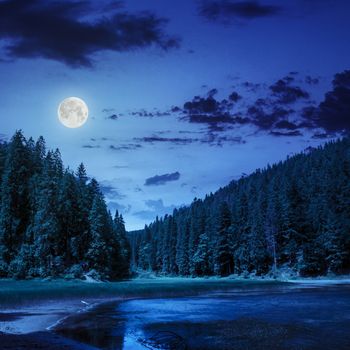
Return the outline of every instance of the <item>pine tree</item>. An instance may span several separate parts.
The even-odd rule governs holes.
[[[175,211],[171,217],[158,218],[148,226],[147,238],[144,230],[137,233],[136,247],[149,245],[156,262],[152,266],[153,271],[174,274],[172,267],[174,240],[176,236],[176,252],[175,261],[179,275],[202,275],[204,270],[209,270],[208,274],[226,275],[231,273],[244,274],[250,273],[263,274],[273,272],[282,267],[303,275],[321,275],[329,272],[346,273],[350,268],[350,168],[350,138],[344,138],[335,142],[331,142],[310,152],[303,152],[277,164],[256,171],[249,176],[245,176],[212,194],[206,196],[203,201],[195,198],[191,205]],[[222,207],[226,201],[228,210]],[[139,263],[136,257],[135,264]]]
[[[219,219],[218,236],[216,245],[215,258],[215,269],[216,273],[222,276],[225,276],[233,273],[233,258],[231,253],[230,244],[230,233],[229,228],[231,224],[231,215],[230,210],[227,203],[223,202],[220,207],[219,212]]]
[[[86,256],[90,268],[94,269],[104,274],[106,274],[108,270],[108,248],[106,240],[106,235],[109,229],[108,216],[107,209],[103,200],[101,196],[97,194],[94,198],[91,210],[89,216],[90,228],[91,234],[91,238]]]
[[[209,239],[206,233],[204,233],[200,235],[199,239],[199,243],[196,251],[193,258],[194,266],[194,274],[198,276],[205,276],[210,274],[209,261],[210,252],[209,249]]]
[[[2,178],[1,189],[0,228],[0,264],[3,270],[16,255],[19,251],[22,239],[27,226],[30,213],[28,194],[28,184],[31,173],[29,159],[29,155],[26,146],[26,141],[21,131],[17,131],[13,137],[7,149],[7,155],[5,163],[5,167]]]
[[[88,264],[102,275],[113,279],[123,278],[129,274],[130,249],[127,240],[123,218],[120,214],[114,222],[106,206],[97,181],[93,179],[89,182],[84,165],[80,164],[76,174],[64,169],[59,149],[46,151],[45,141],[41,136],[36,142],[30,137],[27,141],[19,130],[8,143],[0,144],[0,277],[13,277],[17,278],[59,276],[81,277],[88,268]]]

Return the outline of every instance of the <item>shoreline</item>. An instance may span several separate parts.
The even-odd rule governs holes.
[[[95,297],[67,299],[47,299],[31,303],[30,301],[23,305],[3,307],[0,312],[0,334],[17,335],[24,335],[39,332],[52,331],[69,317],[75,314],[85,312],[94,308],[104,303],[127,300],[142,297],[144,297],[141,292],[138,295],[122,296]],[[318,287],[337,285],[350,284],[350,279],[348,275],[341,278],[336,278],[332,279],[326,278],[271,279],[263,278],[234,278],[230,277],[222,278],[187,278],[171,277],[144,279],[136,279],[132,281],[137,283],[141,282],[146,283],[168,282],[184,281],[217,282],[215,281],[230,282],[248,282],[256,283],[273,282],[314,287]],[[159,297],[159,295],[154,295],[154,297]]]
[[[25,306],[3,308],[0,313],[0,334],[23,335],[40,332],[51,331],[69,317],[75,314],[82,313],[90,310],[97,306],[106,302],[122,300],[122,298],[103,298],[99,299],[75,300],[46,300],[39,303],[29,304]]]

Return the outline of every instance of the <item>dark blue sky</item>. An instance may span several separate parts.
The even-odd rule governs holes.
[[[2,138],[10,137],[15,130],[21,128],[27,136],[45,136],[49,147],[60,147],[66,164],[74,169],[81,160],[87,165],[89,173],[101,182],[110,207],[120,209],[125,216],[128,229],[140,228],[158,214],[162,215],[177,206],[189,203],[195,196],[200,197],[257,168],[282,159],[291,154],[316,145],[350,130],[350,61],[350,2],[345,0],[244,1],[157,0],[99,1],[65,1],[13,0],[0,2],[0,117]],[[91,110],[88,122],[81,129],[67,129],[57,121],[57,106],[67,96],[78,96],[85,100]]]

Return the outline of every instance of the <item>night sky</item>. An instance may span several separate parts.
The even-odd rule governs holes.
[[[89,175],[98,178],[111,210],[119,209],[125,217],[127,229],[139,229],[159,215],[172,212],[175,207],[188,204],[196,197],[201,197],[256,169],[349,132],[350,128],[350,54],[350,0],[240,1],[211,0],[203,1],[190,0],[66,1],[14,0],[0,2],[0,137],[6,141],[17,129],[22,129],[26,137],[44,135],[49,148],[60,148],[65,165],[74,170],[81,161],[86,165]],[[84,99],[90,110],[89,120],[82,128],[66,129],[56,117],[59,102],[70,95]]]

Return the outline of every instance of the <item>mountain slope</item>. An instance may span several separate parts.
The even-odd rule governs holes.
[[[133,268],[153,271],[162,274],[191,276],[240,274],[253,273],[260,275],[274,272],[282,267],[290,269],[301,275],[323,275],[329,272],[344,273],[350,271],[350,138],[345,138],[321,147],[309,150],[262,170],[258,169],[251,175],[232,182],[215,193],[206,196],[204,200],[195,199],[190,206],[174,210],[173,214],[156,220],[141,231],[129,234],[132,250]]]

